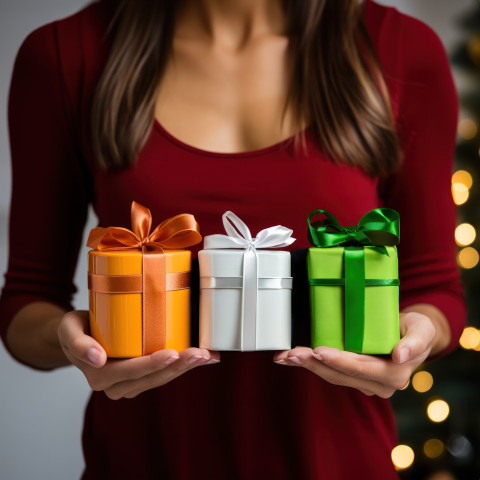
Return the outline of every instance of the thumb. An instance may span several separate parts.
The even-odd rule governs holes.
[[[97,368],[103,367],[107,359],[106,352],[97,341],[85,333],[88,331],[88,311],[73,311],[65,314],[58,328],[58,335],[61,345],[70,361],[75,364],[79,361]]]
[[[423,355],[427,357],[432,346],[435,333],[435,328],[431,320],[425,315],[414,312],[400,313],[400,326],[401,330],[404,334],[403,338],[397,343],[392,353],[392,359],[395,363],[402,364],[412,360]]]

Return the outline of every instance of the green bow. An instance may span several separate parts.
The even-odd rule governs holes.
[[[333,285],[345,284],[345,349],[350,351],[361,352],[363,345],[365,317],[365,286],[395,286],[400,285],[398,279],[365,279],[365,246],[372,246],[381,253],[389,255],[385,246],[393,246],[398,244],[400,239],[399,226],[399,214],[394,210],[386,208],[377,208],[367,213],[356,226],[343,227],[330,212],[323,210],[315,210],[310,213],[308,220],[310,241],[315,247],[324,248],[339,246],[344,246],[344,266],[345,278],[344,282],[338,279],[310,279],[310,286]],[[328,219],[312,226],[311,220],[318,213],[324,214]]]

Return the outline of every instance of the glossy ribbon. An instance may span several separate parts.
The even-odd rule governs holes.
[[[270,248],[282,248],[290,245],[296,240],[291,237],[293,231],[280,225],[261,230],[254,239],[249,229],[245,223],[232,212],[228,211],[223,214],[222,220],[227,235],[216,234],[204,237],[204,249],[243,249],[243,271],[241,283],[242,293],[241,332],[241,350],[256,350],[257,301],[257,294],[260,287],[258,275],[258,264],[257,249]],[[211,282],[221,282],[220,277],[214,277]],[[204,288],[215,288],[206,286]],[[202,280],[206,285],[206,280]]]
[[[86,245],[99,251],[120,250],[140,250],[142,254],[142,275],[103,276],[89,274],[89,286],[105,293],[142,293],[143,325],[143,354],[148,355],[157,350],[165,348],[166,338],[166,291],[172,289],[189,288],[189,272],[182,272],[175,274],[166,274],[164,249],[182,249],[199,243],[201,239],[198,225],[192,214],[181,214],[166,220],[157,226],[151,234],[152,219],[150,210],[136,202],[132,202],[131,211],[132,230],[120,227],[96,228],[92,229]]]
[[[339,246],[344,246],[344,279],[345,293],[344,297],[345,311],[345,349],[350,351],[361,352],[363,347],[365,316],[365,287],[376,285],[393,286],[399,284],[397,279],[365,279],[365,246],[372,246],[380,253],[388,255],[388,250],[384,247],[397,245],[400,239],[399,214],[394,210],[386,208],[378,208],[367,213],[356,226],[342,226],[334,216],[326,210],[315,210],[310,213],[308,220],[310,241],[314,246],[324,248]],[[337,285],[338,279],[310,279],[310,285],[314,286],[325,285]],[[312,218],[320,213],[326,216],[327,220],[315,224],[311,223]]]

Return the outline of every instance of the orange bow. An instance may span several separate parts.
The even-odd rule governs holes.
[[[193,215],[187,214],[181,214],[173,217],[159,224],[151,234],[152,217],[149,209],[133,201],[131,208],[131,216],[132,230],[120,227],[111,227],[105,228],[99,227],[92,229],[87,242],[87,246],[100,251],[105,250],[141,249],[145,246],[148,250],[179,249],[189,247],[201,242],[202,238],[199,232],[199,227]]]
[[[183,272],[167,275],[165,261],[164,249],[182,249],[199,243],[202,239],[199,231],[199,227],[193,215],[187,214],[181,214],[166,220],[157,226],[151,234],[152,217],[149,209],[133,201],[131,208],[132,231],[121,227],[96,228],[92,229],[88,237],[87,246],[100,251],[113,250],[128,250],[137,249],[142,251],[143,272],[140,279],[135,275],[114,276],[89,274],[89,289],[98,293],[143,293],[143,354],[147,355],[157,350],[165,348],[166,328],[166,291],[190,287],[189,276],[190,272]]]

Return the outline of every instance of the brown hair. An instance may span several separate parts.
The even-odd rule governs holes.
[[[336,162],[358,166],[371,175],[381,175],[392,171],[399,165],[401,156],[397,139],[389,96],[377,57],[362,18],[363,6],[356,0],[285,0],[285,7],[289,24],[289,55],[291,76],[288,100],[291,104],[298,124],[308,121],[320,148]],[[101,166],[106,169],[127,167],[134,164],[152,129],[157,90],[171,50],[173,32],[174,0],[167,0],[151,2],[146,0],[118,0],[112,26],[113,42],[108,60],[95,92],[92,109],[92,139],[94,151]]]

